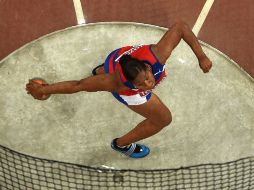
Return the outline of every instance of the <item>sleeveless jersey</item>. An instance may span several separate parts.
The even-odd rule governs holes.
[[[140,45],[136,46],[129,46],[120,48],[115,50],[108,55],[104,64],[104,69],[106,73],[114,73],[115,69],[116,70],[120,73],[120,76],[121,80],[125,86],[129,87],[130,89],[119,92],[116,92],[120,95],[128,96],[132,96],[138,94],[141,96],[146,96],[151,93],[152,90],[148,90],[144,91],[145,90],[138,89],[130,82],[126,79],[122,71],[119,61],[122,56],[126,54],[130,55],[135,58],[139,60],[143,60],[147,62],[151,67],[153,75],[155,79],[155,85],[156,87],[165,76],[166,76],[165,71],[165,65],[160,63],[152,51],[151,46],[152,45]]]

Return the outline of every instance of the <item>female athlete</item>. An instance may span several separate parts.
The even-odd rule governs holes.
[[[206,73],[211,69],[212,63],[203,51],[196,37],[186,23],[182,22],[177,22],[164,34],[157,44],[148,45],[132,46],[123,47],[113,51],[108,56],[104,64],[97,66],[92,72],[94,75],[77,81],[67,81],[46,85],[41,85],[30,80],[26,87],[27,93],[32,95],[36,99],[41,100],[45,100],[45,95],[58,94],[69,94],[84,91],[88,92],[105,91],[111,92],[116,99],[125,105],[130,109],[146,118],[128,133],[111,141],[111,146],[113,149],[133,158],[141,158],[147,156],[150,151],[148,147],[142,144],[137,144],[136,142],[149,137],[157,133],[170,124],[172,120],[171,112],[164,104],[155,93],[151,92],[165,76],[165,63],[170,56],[172,51],[182,39],[189,45],[198,59],[200,68]]]

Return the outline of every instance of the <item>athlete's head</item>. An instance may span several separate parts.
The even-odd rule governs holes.
[[[120,63],[123,73],[126,79],[138,88],[141,89],[146,90],[153,89],[155,85],[155,81],[154,77],[152,73],[152,70],[149,64],[145,61],[141,61],[128,55],[123,55],[120,59],[119,63]]]

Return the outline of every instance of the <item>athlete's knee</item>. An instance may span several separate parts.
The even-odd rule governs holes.
[[[169,126],[172,121],[172,115],[170,111],[168,109],[168,112],[164,115],[163,119],[163,123],[164,127]]]
[[[172,115],[170,111],[168,110],[166,111],[164,111],[163,114],[162,113],[160,117],[156,122],[157,126],[159,126],[161,128],[165,128],[163,127],[169,126],[172,121]]]

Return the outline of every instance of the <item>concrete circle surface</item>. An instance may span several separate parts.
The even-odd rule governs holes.
[[[254,155],[254,81],[230,59],[215,49],[203,43],[202,47],[208,56],[213,62],[213,67],[208,74],[204,74],[198,65],[198,61],[188,45],[184,42],[180,43],[169,58],[166,67],[167,77],[154,91],[169,108],[173,116],[173,122],[156,135],[140,142],[150,147],[151,153],[147,158],[135,160],[125,157],[110,149],[111,140],[126,133],[144,119],[115,100],[109,92],[98,92],[94,93],[82,92],[70,95],[52,95],[47,101],[39,101],[26,94],[25,86],[29,79],[36,77],[44,78],[49,83],[71,80],[79,80],[90,75],[93,68],[104,61],[107,55],[114,49],[128,45],[157,43],[167,29],[147,25],[130,23],[99,23],[70,28],[50,34],[32,42],[16,51],[0,62],[0,144],[20,152],[38,157],[100,167],[108,166],[120,169],[150,169],[173,168],[198,164],[224,162]]]

